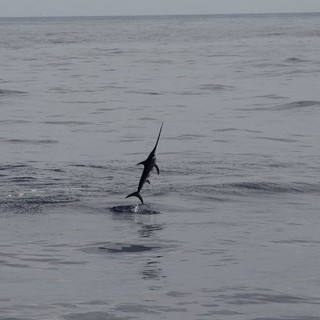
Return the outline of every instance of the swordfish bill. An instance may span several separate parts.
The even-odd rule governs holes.
[[[149,178],[151,171],[152,173],[153,168],[156,168],[156,170],[159,176],[160,171],[159,168],[156,163],[156,157],[155,155],[158,144],[160,137],[163,125],[163,123],[162,122],[156,143],[153,149],[150,153],[147,159],[143,161],[138,163],[137,165],[143,165],[144,167],[139,183],[137,191],[134,192],[125,197],[127,198],[133,196],[138,197],[142,204],[144,203],[141,195],[140,192],[143,187],[143,186],[146,182],[150,184]]]

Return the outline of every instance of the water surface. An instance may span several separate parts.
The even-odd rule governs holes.
[[[319,256],[320,240],[319,124],[320,108],[319,83],[319,36],[320,16],[316,14],[270,15],[74,18],[0,18],[1,67],[0,84],[0,266],[1,270],[0,319],[28,320],[32,319],[93,320],[147,319],[314,320],[319,318],[320,290]],[[136,189],[142,169],[135,164],[145,159],[153,147],[162,121],[164,125],[158,148],[159,177],[155,173],[141,193],[147,205],[140,206],[137,199],[124,197]]]

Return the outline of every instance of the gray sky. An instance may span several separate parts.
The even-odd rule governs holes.
[[[0,16],[70,16],[83,15],[87,16],[94,15],[146,15],[151,14],[155,15],[168,14],[189,14],[206,13],[210,14],[237,13],[294,12],[320,12],[320,0],[0,0]]]

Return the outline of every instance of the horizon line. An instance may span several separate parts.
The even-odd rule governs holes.
[[[2,18],[82,18],[88,18],[90,17],[95,18],[104,17],[108,18],[125,17],[149,17],[182,16],[229,16],[234,15],[232,16],[243,15],[283,15],[306,14],[320,14],[320,12],[308,11],[296,11],[292,12],[258,12],[236,13],[195,13],[167,14],[131,14],[97,15],[38,15],[32,16],[34,15],[4,16],[0,16],[0,20]]]

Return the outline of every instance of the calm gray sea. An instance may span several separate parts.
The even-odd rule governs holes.
[[[0,18],[0,320],[125,320],[129,319],[210,320],[320,320],[320,65],[320,14],[264,15],[61,18]],[[146,205],[138,205],[138,199],[124,197],[136,190],[142,169],[135,164],[145,159],[154,146],[162,120],[164,124],[157,152],[160,175],[154,174],[141,192]]]

